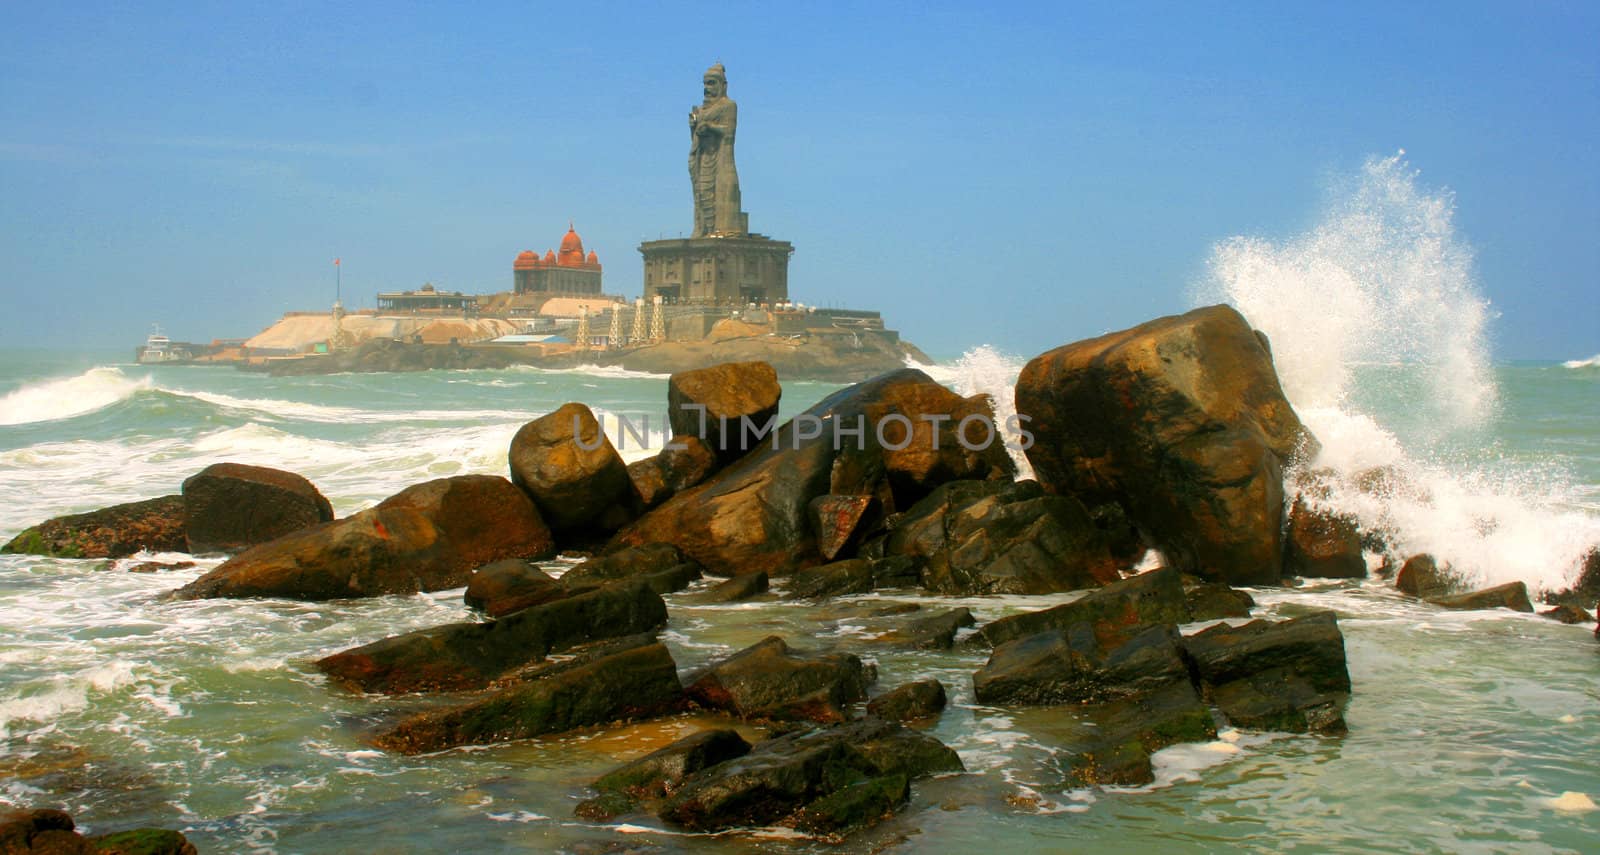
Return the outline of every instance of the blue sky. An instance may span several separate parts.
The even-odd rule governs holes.
[[[509,288],[514,254],[556,246],[570,217],[606,266],[607,291],[636,296],[641,284],[637,243],[690,228],[686,117],[707,64],[724,61],[740,111],[739,168],[751,229],[795,243],[790,292],[807,303],[879,309],[911,339],[940,354],[988,342],[1021,355],[1186,308],[1214,243],[1235,234],[1284,240],[1316,224],[1329,187],[1370,157],[1405,149],[1424,186],[1455,194],[1457,232],[1476,250],[1478,282],[1496,310],[1496,356],[1574,359],[1600,350],[1600,12],[1581,3],[1144,5],[809,4],[482,4],[468,11],[400,3],[280,4],[0,5],[0,283],[10,309],[0,331],[9,343],[131,347],[158,321],[177,339],[251,335],[286,310],[325,307],[332,299],[334,256],[342,257],[346,302],[370,305],[373,292],[423,284],[481,292]]]

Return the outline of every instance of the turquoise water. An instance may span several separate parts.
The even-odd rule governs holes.
[[[1157,784],[1130,790],[1064,791],[1054,757],[1063,711],[986,709],[973,702],[970,680],[982,654],[890,652],[869,641],[888,622],[848,612],[852,602],[908,599],[932,608],[967,605],[983,620],[1059,602],[1060,597],[947,599],[872,595],[821,608],[774,602],[695,608],[672,596],[667,640],[683,670],[776,632],[805,647],[850,650],[877,661],[883,690],[915,677],[939,676],[954,702],[932,732],[959,751],[970,773],[920,784],[902,815],[841,847],[765,831],[691,839],[657,827],[593,826],[571,816],[587,780],[700,724],[678,719],[418,758],[391,757],[365,745],[368,730],[418,701],[355,696],[331,686],[306,663],[326,653],[413,628],[468,618],[458,591],[344,602],[162,602],[159,597],[206,570],[129,574],[101,562],[3,556],[0,571],[0,802],[63,805],[91,830],[152,824],[183,829],[204,851],[318,852],[567,849],[615,844],[653,851],[1119,851],[1142,846],[1166,851],[1309,850],[1592,851],[1600,816],[1571,793],[1600,800],[1600,649],[1588,629],[1509,612],[1447,613],[1401,600],[1377,582],[1255,592],[1265,616],[1292,616],[1314,606],[1339,611],[1355,686],[1346,738],[1227,733],[1217,742],[1162,751]],[[59,354],[0,352],[0,478],[11,500],[0,506],[0,539],[48,516],[174,492],[183,478],[220,459],[279,466],[306,474],[347,514],[422,479],[471,472],[504,473],[506,445],[518,425],[571,399],[635,418],[664,410],[665,378],[616,372],[473,371],[274,379],[224,368],[132,366],[122,354]],[[1401,466],[1428,489],[1429,501],[1369,507],[1350,495],[1350,511],[1388,520],[1408,544],[1435,545],[1465,574],[1559,585],[1583,549],[1600,541],[1600,370],[1550,363],[1495,366],[1493,409],[1481,420],[1446,425],[1418,403],[1435,384],[1400,366],[1360,366],[1339,406],[1303,408],[1325,445],[1323,463],[1342,473],[1375,460]],[[932,372],[959,390],[1004,393],[1020,362],[983,348]],[[792,415],[836,386],[789,382],[783,408]]]

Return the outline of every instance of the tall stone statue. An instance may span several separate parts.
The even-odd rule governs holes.
[[[689,161],[695,206],[694,237],[721,236],[744,236],[748,231],[746,215],[742,212],[739,183],[735,164],[734,147],[738,105],[727,95],[727,83],[724,66],[718,63],[710,67],[703,76],[704,92],[703,104],[690,110],[689,121],[692,140]]]

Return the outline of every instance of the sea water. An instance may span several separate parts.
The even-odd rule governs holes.
[[[981,621],[1058,603],[1070,596],[949,599],[886,591],[819,606],[770,601],[699,607],[671,594],[665,639],[684,672],[776,633],[804,648],[850,650],[877,663],[882,688],[934,676],[950,689],[951,705],[930,732],[960,753],[969,773],[919,783],[901,814],[844,845],[843,851],[968,852],[1303,850],[1592,851],[1600,823],[1600,647],[1585,628],[1507,611],[1446,612],[1402,598],[1377,579],[1254,591],[1260,616],[1279,619],[1326,607],[1340,614],[1354,687],[1345,738],[1224,731],[1216,741],[1159,751],[1155,785],[1079,791],[1062,787],[1063,710],[983,707],[973,699],[971,676],[986,659],[982,651],[896,651],[870,641],[891,622],[850,607],[913,601],[928,610],[967,605]],[[215,565],[155,573],[124,572],[129,563],[0,556],[0,803],[65,806],[91,832],[149,825],[180,828],[204,851],[447,851],[451,850],[842,851],[777,829],[689,838],[650,822],[606,826],[573,817],[588,780],[699,727],[697,719],[674,719],[417,757],[394,757],[366,743],[373,729],[421,701],[352,694],[330,684],[308,664],[322,655],[408,630],[472,618],[458,591],[318,603],[266,600],[167,602],[161,597]],[[1219,245],[1198,302],[1230,301],[1269,336],[1287,394],[1322,445],[1310,467],[1330,486],[1327,503],[1389,533],[1397,551],[1432,551],[1471,582],[1525,581],[1536,591],[1566,585],[1586,550],[1600,544],[1600,360],[1583,354],[1550,363],[1494,363],[1482,342],[1488,319],[1450,224],[1448,200],[1424,191],[1398,158],[1373,161],[1315,231],[1283,243],[1239,239]],[[504,474],[510,436],[522,423],[571,399],[586,402],[610,422],[649,415],[659,444],[666,378],[607,369],[467,371],[281,378],[217,367],[135,366],[126,354],[0,352],[0,540],[50,516],[176,492],[185,477],[223,459],[279,467],[309,476],[345,515],[421,480],[468,473]],[[959,392],[991,392],[1004,417],[1023,355],[981,347],[927,370]],[[1354,476],[1373,466],[1391,466],[1419,489],[1379,499],[1353,489]],[[782,410],[791,416],[838,386],[786,382]]]

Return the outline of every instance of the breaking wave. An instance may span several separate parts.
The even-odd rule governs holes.
[[[0,398],[0,425],[18,425],[61,420],[95,412],[132,397],[142,391],[154,388],[151,378],[132,379],[117,367],[94,367],[74,377],[43,381],[27,384]]]

